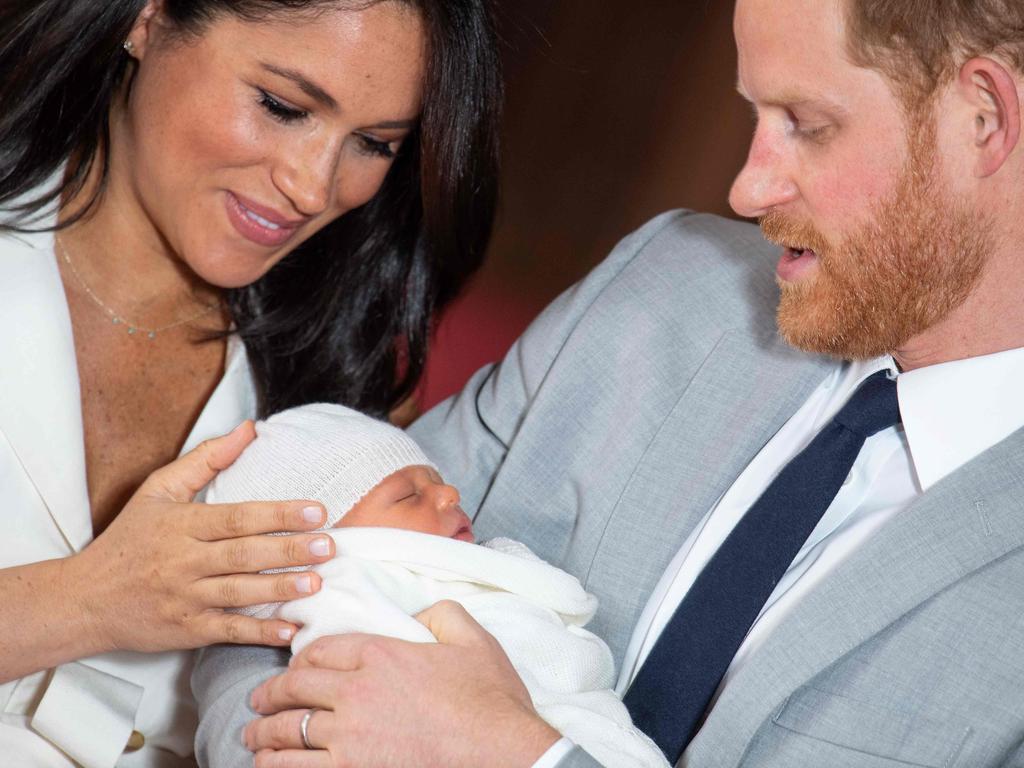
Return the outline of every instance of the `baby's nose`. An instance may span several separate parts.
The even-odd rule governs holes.
[[[459,491],[453,486],[445,484],[440,484],[435,486],[435,500],[439,508],[456,505],[461,501]]]

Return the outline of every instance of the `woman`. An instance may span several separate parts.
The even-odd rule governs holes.
[[[242,420],[311,401],[334,401],[383,416],[410,394],[422,371],[431,316],[450,299],[481,260],[493,216],[500,79],[486,0],[124,0],[35,0],[0,9],[0,316],[7,320],[0,342],[0,488],[8,534],[0,548],[0,583],[8,622],[0,664],[0,752],[17,766],[188,766],[195,713],[188,691],[188,650],[220,641],[287,645],[296,627],[223,613],[222,608],[292,598],[319,588],[303,574],[258,575],[266,568],[323,561],[332,553],[317,536],[265,537],[268,530],[311,531],[324,517],[315,500],[202,508],[192,498],[253,439],[249,423],[216,440]]]

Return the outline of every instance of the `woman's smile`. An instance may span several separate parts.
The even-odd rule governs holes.
[[[227,191],[225,206],[229,220],[238,233],[250,241],[266,247],[277,248],[287,243],[308,219],[298,220],[290,220],[277,212],[254,203],[247,198],[242,198],[232,192]]]

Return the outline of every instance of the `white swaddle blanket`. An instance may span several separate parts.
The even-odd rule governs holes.
[[[526,546],[508,539],[495,539],[480,546],[432,535],[382,528],[348,528],[325,531],[337,542],[337,557],[313,569],[322,576],[322,588],[314,595],[282,604],[261,607],[257,615],[276,615],[302,626],[291,643],[294,654],[320,636],[353,632],[379,634],[415,642],[436,642],[429,630],[411,616],[444,599],[456,601],[499,642],[528,689],[539,716],[605,765],[620,768],[669,768],[657,745],[632,725],[628,712],[614,692],[614,661],[605,642],[581,627],[593,616],[598,603],[574,577],[536,557]]]

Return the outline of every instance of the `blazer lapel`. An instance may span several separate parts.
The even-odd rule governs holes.
[[[609,643],[620,666],[631,632],[663,572],[692,530],[774,433],[786,422],[834,366],[832,362],[793,351],[774,334],[757,335],[734,331],[725,333],[681,395],[635,471],[606,530],[584,586],[601,600],[593,630]]]
[[[1024,544],[1024,523],[1020,515],[1020,499],[1024,478],[1024,430],[1020,430],[938,484],[877,533],[800,602],[728,684],[687,753],[691,765],[737,766],[754,734],[792,692],[840,658],[943,589]]]
[[[53,233],[0,236],[0,328],[0,421],[0,429],[31,479],[71,550],[78,551],[93,538],[86,481],[79,383],[72,330],[63,287],[53,252]]]

